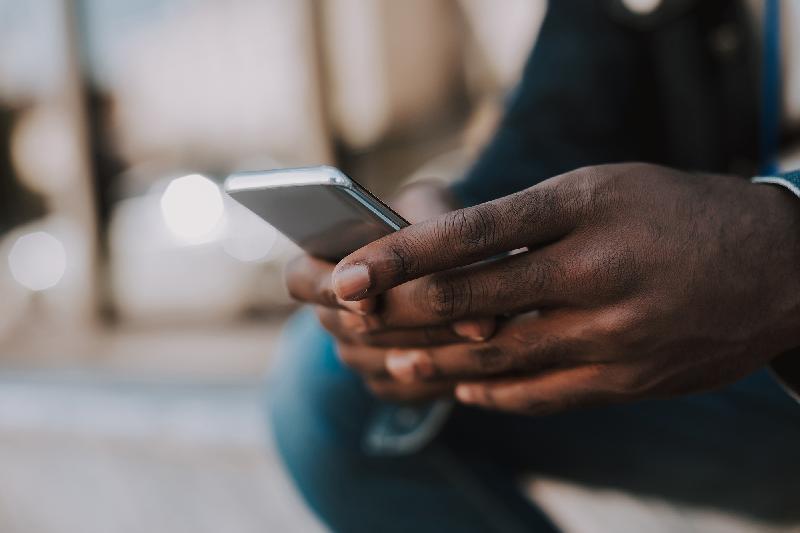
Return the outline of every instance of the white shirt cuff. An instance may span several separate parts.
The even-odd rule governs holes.
[[[784,187],[793,193],[800,199],[800,187],[788,180],[780,177],[774,176],[758,176],[751,179],[751,183],[765,183],[777,185]]]

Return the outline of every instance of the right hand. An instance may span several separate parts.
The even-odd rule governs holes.
[[[380,302],[375,297],[351,303],[337,298],[332,287],[332,273],[335,265],[304,254],[291,261],[286,267],[286,281],[289,293],[295,300],[313,305],[321,325],[335,337],[339,356],[343,363],[361,375],[370,389],[380,397],[396,401],[414,401],[452,394],[455,383],[401,383],[392,378],[386,368],[387,352],[392,349],[403,349],[407,352],[409,348],[437,346],[468,341],[480,341],[488,339],[494,331],[494,319],[473,320],[444,325],[414,328],[385,328],[373,312],[380,307]],[[418,222],[450,211],[457,207],[442,185],[427,182],[413,185],[402,191],[391,205],[410,222]]]

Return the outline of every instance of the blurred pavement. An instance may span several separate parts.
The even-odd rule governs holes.
[[[0,383],[0,529],[5,533],[133,533],[308,532],[323,530],[305,510],[283,474],[267,434],[261,409],[261,388],[256,384],[216,384],[102,380],[92,375],[4,375]]]

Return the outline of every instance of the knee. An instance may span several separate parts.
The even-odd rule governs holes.
[[[357,378],[339,364],[331,339],[320,330],[312,316],[301,314],[293,319],[287,327],[279,346],[276,366],[268,383],[267,410],[277,449],[290,473],[303,493],[316,508],[319,503],[314,501],[329,494],[336,494],[342,483],[349,479],[356,463],[361,461],[361,441],[364,422],[370,409],[370,400]]]

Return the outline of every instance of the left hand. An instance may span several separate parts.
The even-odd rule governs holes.
[[[783,351],[800,344],[800,203],[780,188],[722,176],[698,176],[648,164],[622,164],[584,168],[553,178],[525,191],[415,224],[363,247],[342,260],[333,272],[334,291],[344,300],[356,301],[389,291],[378,316],[383,327],[417,327],[490,316],[511,316],[488,341],[390,352],[386,367],[397,379],[410,383],[458,380],[456,395],[462,402],[533,414],[549,413],[567,408],[684,394],[722,386],[750,373]],[[475,263],[521,247],[529,251],[483,263]]]
[[[331,287],[331,274],[335,265],[304,254],[288,263],[285,274],[288,291],[296,300],[313,305],[320,323],[333,337],[336,343],[336,352],[342,362],[361,377],[369,389],[378,396],[395,401],[417,401],[444,396],[452,396],[454,383],[399,382],[391,377],[385,366],[386,347],[428,347],[456,342],[465,342],[488,339],[494,330],[494,320],[490,318],[416,328],[385,328],[376,323],[370,312],[382,304],[374,298],[367,298],[354,302],[343,301],[337,298]],[[410,221],[419,221],[439,215],[455,208],[455,200],[444,185],[436,182],[417,182],[402,189],[392,202],[393,207]]]

